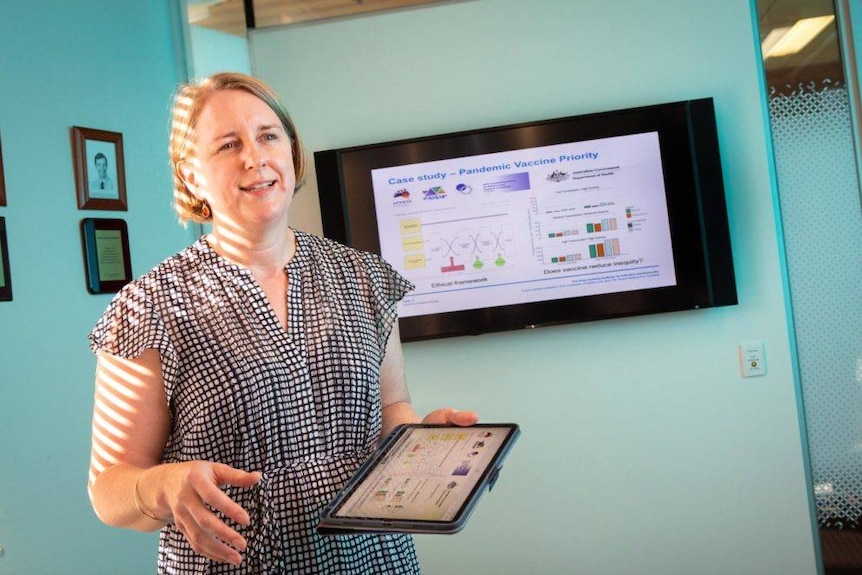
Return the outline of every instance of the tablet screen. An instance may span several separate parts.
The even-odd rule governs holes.
[[[407,427],[385,456],[354,488],[332,515],[345,518],[361,518],[404,519],[424,521],[449,521],[455,518],[495,461],[514,429],[510,426],[477,426],[473,427]]]

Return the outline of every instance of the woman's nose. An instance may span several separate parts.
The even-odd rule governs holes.
[[[246,169],[255,169],[266,165],[266,158],[264,150],[257,144],[252,144],[245,147],[245,165]]]

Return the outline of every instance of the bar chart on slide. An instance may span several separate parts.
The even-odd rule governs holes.
[[[606,218],[596,222],[588,222],[586,225],[586,231],[588,234],[597,233],[604,231],[613,231],[617,230],[617,221],[615,217]]]
[[[619,228],[617,213],[621,219],[631,212],[631,208],[626,208],[626,212],[620,212],[614,201],[607,201],[595,204],[586,204],[578,202],[544,204],[537,198],[533,198],[529,205],[530,226],[533,232],[533,253],[537,262],[550,266],[590,260],[618,257],[624,255],[623,246],[619,234],[627,228]]]

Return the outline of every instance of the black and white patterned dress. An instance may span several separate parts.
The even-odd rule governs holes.
[[[230,524],[246,537],[249,546],[241,567],[212,562],[196,554],[172,523],[161,530],[157,571],[164,574],[211,573],[322,574],[419,573],[419,567],[411,537],[401,535],[319,536],[315,530],[320,510],[373,450],[381,430],[380,366],[396,315],[395,305],[413,286],[376,255],[354,250],[327,239],[296,231],[297,253],[284,269],[288,275],[288,330],[283,329],[258,283],[247,269],[227,261],[212,250],[203,238],[120,290],[90,335],[91,348],[131,359],[149,347],[159,351],[172,422],[163,462],[206,460],[222,462],[241,469],[262,472],[262,480],[252,488],[225,487],[226,493],[248,511],[252,522],[247,528]]]

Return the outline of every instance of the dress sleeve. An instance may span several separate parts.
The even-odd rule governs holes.
[[[414,285],[400,274],[387,262],[375,254],[367,253],[367,262],[371,284],[371,291],[375,307],[375,314],[379,336],[384,347],[392,330],[394,323],[397,319],[397,303],[409,292],[415,289]]]
[[[174,357],[173,349],[164,323],[155,309],[152,299],[140,283],[133,282],[126,285],[114,298],[89,335],[90,348],[94,353],[102,351],[128,359],[139,357],[145,349],[156,349],[161,354],[163,366],[167,359]]]

